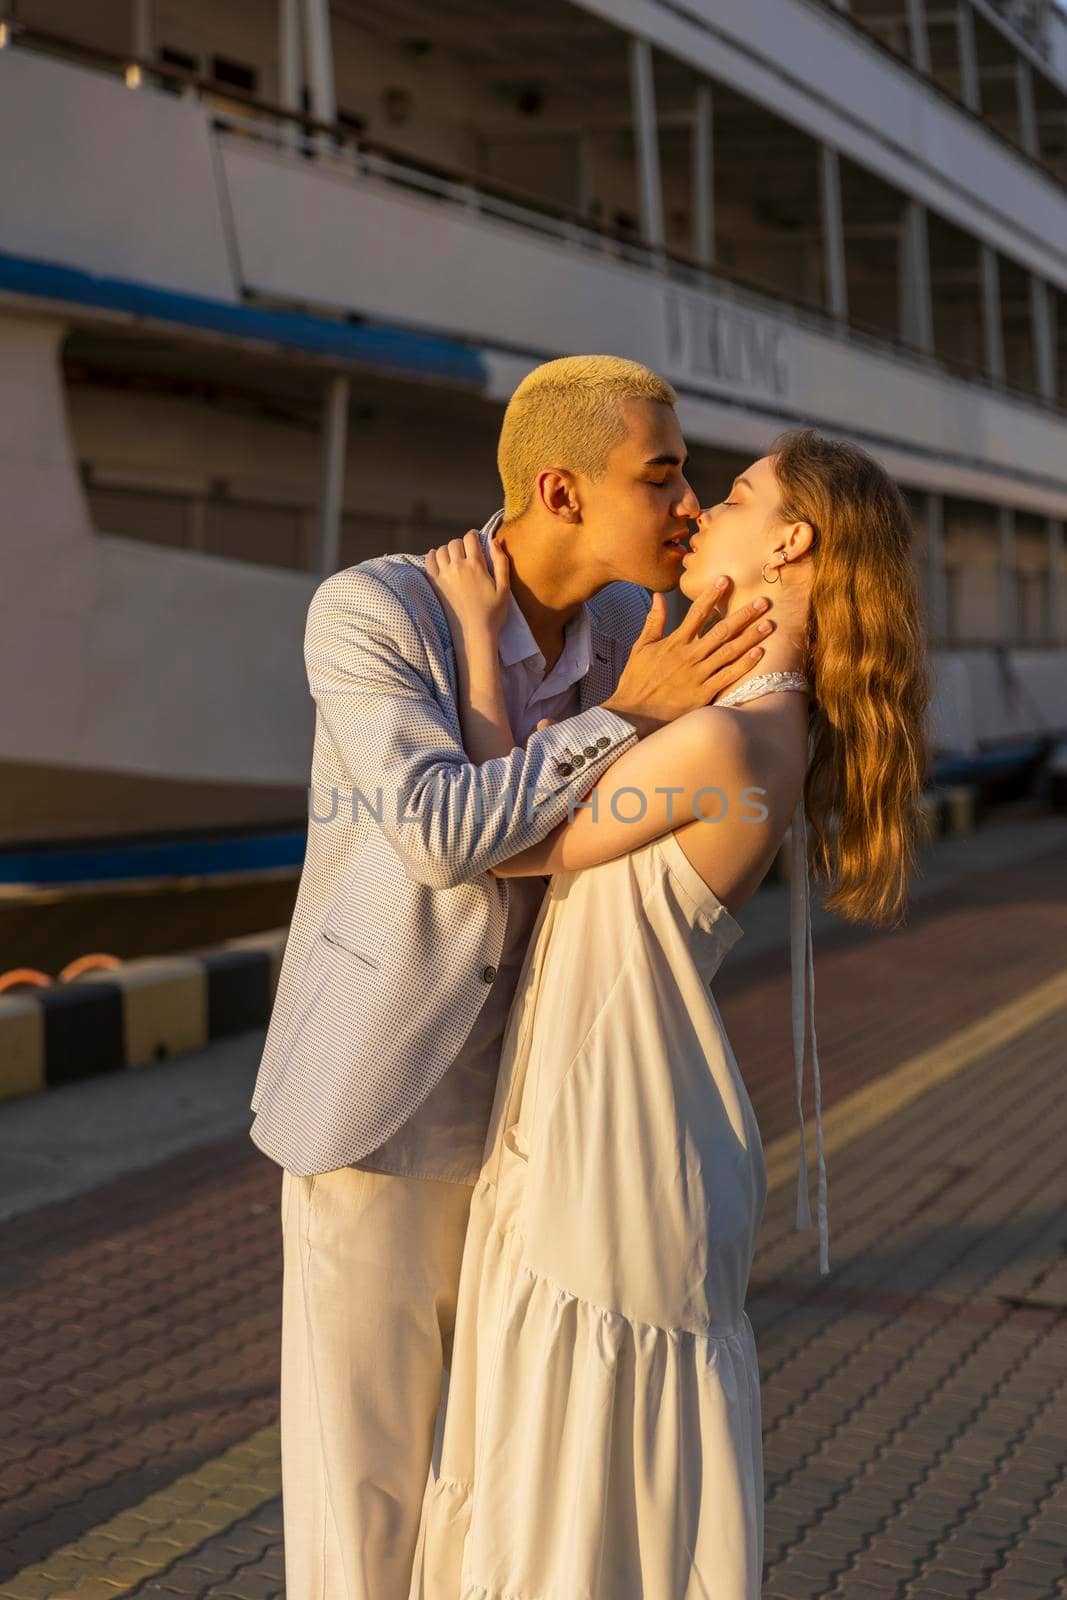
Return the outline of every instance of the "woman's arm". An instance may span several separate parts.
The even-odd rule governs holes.
[[[540,841],[490,868],[497,877],[531,876],[592,866],[627,853],[701,816],[711,823],[728,814],[756,822],[764,791],[752,786],[743,737],[736,718],[725,710],[702,706],[657,730],[622,755],[575,807],[575,814]]]
[[[494,539],[489,542],[493,571],[487,569],[478,535],[472,531],[463,538],[430,550],[426,558],[426,572],[445,611],[456,654],[459,712],[465,751],[476,765],[509,753],[517,747],[504,698],[498,641],[510,598],[510,572],[507,554]]]
[[[516,745],[504,697],[501,667],[496,637],[474,631],[455,640],[460,717],[464,747],[472,762],[478,765],[494,757],[510,754]]]

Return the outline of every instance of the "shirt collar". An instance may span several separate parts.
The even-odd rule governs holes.
[[[587,674],[592,658],[591,620],[587,604],[583,601],[576,615],[565,625],[562,652],[548,678],[553,688],[564,689]],[[513,594],[510,594],[507,614],[498,639],[499,654],[503,665],[510,666],[529,659],[543,671],[545,664],[542,653]],[[503,511],[498,511],[481,531],[482,544],[488,561],[488,544],[503,520]]]

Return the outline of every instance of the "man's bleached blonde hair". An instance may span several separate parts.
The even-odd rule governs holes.
[[[650,400],[673,406],[677,397],[670,384],[646,367],[634,361],[606,355],[564,357],[538,366],[518,385],[505,410],[498,446],[498,469],[504,491],[505,522],[520,518],[530,506],[539,472],[550,467],[577,472],[595,481],[604,476],[610,451],[624,439],[627,429],[621,403],[626,398]]]

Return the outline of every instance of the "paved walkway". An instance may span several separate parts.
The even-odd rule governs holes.
[[[936,847],[906,929],[864,934],[836,925],[816,933],[816,990],[830,1176],[831,1276],[818,1279],[816,1234],[793,1231],[796,1142],[789,1039],[787,957],[765,897],[749,930],[759,950],[725,968],[716,995],[761,1121],[771,1188],[749,1304],[761,1356],[767,1483],[765,1600],[910,1600],[933,1595],[1040,1600],[1067,1597],[1067,860],[1062,824],[1034,822],[1009,852],[996,828]],[[278,1175],[242,1132],[255,1048],[214,1063],[222,1140],[204,1144],[204,1111],[187,1105],[177,1144],[132,1122],[105,1182],[102,1130],[121,1124],[117,1107],[102,1122],[80,1176],[61,1169],[68,1133],[98,1083],[38,1098],[34,1147],[52,1162],[52,1204],[29,1172],[4,1195],[5,1338],[0,1343],[0,1401],[7,1423],[0,1455],[0,1598],[264,1600],[283,1593],[276,1428],[279,1286]],[[195,1100],[196,1072],[177,1064],[137,1075],[145,1119],[152,1081]],[[0,1116],[0,1161],[13,1123]]]

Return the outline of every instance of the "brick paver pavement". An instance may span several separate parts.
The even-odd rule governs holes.
[[[818,1279],[815,1234],[793,1231],[794,1180],[778,1184],[769,1197],[749,1305],[760,1349],[766,1461],[766,1600],[921,1600],[935,1596],[1052,1600],[1067,1594],[1067,1008],[1044,1008],[1033,1026],[988,1050],[830,1155],[831,1276]],[[277,1171],[243,1138],[201,1148],[7,1224],[4,1246],[5,1338],[0,1344],[0,1403],[8,1424],[0,1450],[0,1596],[8,1600],[113,1600],[117,1596],[265,1600],[283,1593],[276,1429],[280,1257]],[[914,910],[908,928],[874,935],[841,928],[818,945],[816,998],[827,1108],[1040,986],[1067,966],[1067,861],[1059,856],[981,874]],[[715,990],[769,1147],[794,1134],[786,953],[730,965]]]

